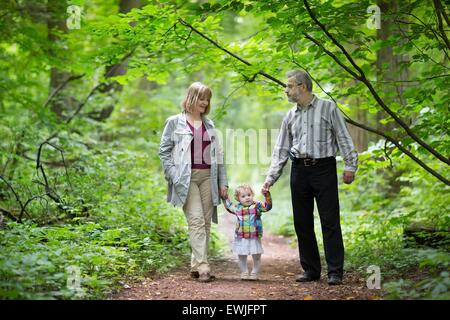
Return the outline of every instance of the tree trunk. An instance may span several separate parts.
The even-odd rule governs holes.
[[[368,146],[369,135],[367,131],[357,127],[350,124],[349,123],[348,127],[350,134],[353,139],[354,144],[357,151],[359,153],[367,150]],[[357,106],[355,116],[355,120],[359,122],[359,123],[368,124],[367,110],[362,109],[359,107],[360,103],[359,97],[357,97],[354,102],[355,106]]]
[[[395,55],[392,46],[388,46],[380,49],[377,53],[376,68],[377,66],[378,81],[384,82],[382,91],[384,100],[388,103],[396,102],[402,105],[406,104],[403,94],[406,88],[407,84],[406,82],[391,82],[394,81],[407,81],[409,76],[407,68],[402,68],[400,63],[408,60],[408,57],[401,55]],[[382,15],[390,14],[391,16],[387,19],[382,19],[381,28],[377,30],[378,39],[383,40],[387,40],[390,36],[399,34],[401,35],[400,31],[396,28],[394,19],[392,14],[399,12],[398,0],[378,0],[378,6],[380,7]],[[396,127],[394,120],[384,125],[379,121],[387,116],[387,114],[381,111],[377,113],[377,129],[381,131],[390,131]],[[402,34],[402,38],[400,41],[408,42],[408,39],[404,38]]]
[[[113,101],[113,103],[109,105],[103,107],[101,110],[92,112],[89,113],[89,117],[95,120],[99,121],[103,121],[110,117],[114,109],[115,104],[117,99],[115,94],[122,92],[123,86],[115,81],[109,82],[111,83],[106,83],[99,88],[99,92],[100,92],[110,97],[107,101]],[[121,75],[125,75],[127,73],[129,57],[122,62],[117,64],[111,65],[106,67],[105,78],[109,78]],[[141,0],[121,0],[119,6],[119,13],[129,13],[132,9],[141,7]],[[135,24],[130,24],[133,26]]]
[[[405,91],[407,82],[395,82],[408,80],[409,76],[407,68],[403,68],[401,63],[408,60],[407,56],[395,54],[392,46],[387,46],[380,49],[377,53],[376,68],[377,66],[377,79],[382,85],[381,91],[384,100],[387,104],[392,105],[396,102],[401,105],[405,105],[404,91]],[[398,0],[378,0],[377,3],[381,10],[381,14],[389,17],[381,20],[381,28],[377,30],[378,39],[382,40],[386,40],[393,35],[401,35],[401,41],[408,41],[400,32],[396,26],[393,14],[399,12],[399,5]],[[379,191],[389,197],[394,197],[400,191],[401,185],[399,178],[403,173],[391,167],[388,167],[378,172],[386,178],[378,186]],[[381,123],[380,121],[388,116],[384,111],[377,112],[377,129],[384,132],[391,132],[397,127],[395,122]]]
[[[48,16],[47,20],[49,47],[48,55],[57,59],[57,58],[62,56],[57,48],[61,40],[57,34],[59,32],[67,33],[68,29],[66,24],[65,13],[66,15],[67,5],[66,1],[56,0],[48,0],[47,5],[47,12]],[[67,95],[61,92],[52,101],[50,105],[51,110],[55,112],[60,119],[65,118],[64,113],[70,110],[72,110],[76,102],[74,98]],[[50,95],[66,80],[71,76],[71,73],[52,65],[50,72],[50,88],[49,95]]]

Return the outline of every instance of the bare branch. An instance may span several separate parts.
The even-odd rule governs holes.
[[[12,186],[4,177],[0,175],[0,179],[3,180],[10,190],[11,190],[15,197],[21,208],[23,208],[23,204],[22,201],[21,201],[19,196],[15,190]]]
[[[73,75],[69,77],[56,88],[55,89],[49,96],[43,106],[43,108],[46,108],[56,95],[70,82],[81,78],[85,76],[85,74],[81,74],[83,75]]]
[[[34,196],[26,201],[22,209],[21,210],[19,217],[19,220],[21,220],[24,213],[26,213],[26,208],[30,203],[36,199],[44,198],[43,197],[48,194],[44,194],[40,195]]]
[[[66,124],[68,124],[78,115],[81,110],[89,100],[103,84],[103,82],[94,87],[89,93],[86,97],[78,106],[75,112],[66,120]],[[134,47],[134,49],[123,57],[120,62],[116,64],[111,68],[108,71],[105,75],[105,79],[106,78],[115,72],[116,69],[120,67],[121,63],[126,60],[133,54],[136,49]]]
[[[5,178],[0,175],[0,179],[3,180],[10,190],[11,190],[15,197],[21,209],[21,212],[24,211],[24,206],[18,194],[12,186]],[[17,217],[17,222],[21,223],[21,215],[18,219]],[[12,218],[9,216],[8,216],[8,217]],[[12,217],[12,214],[11,215]]]
[[[16,222],[19,222],[20,223],[19,219],[14,216],[11,212],[5,209],[1,208],[0,207],[0,212],[7,217],[12,220]]]
[[[39,169],[41,173],[44,180],[44,181],[43,185],[45,189],[46,195],[54,201],[57,205],[60,210],[65,211],[66,211],[63,207],[62,203],[63,203],[62,199],[59,196],[56,191],[51,188],[46,174],[42,163],[40,159],[41,159],[42,150],[44,145],[47,144],[50,146],[56,148],[51,144],[47,141],[43,141],[45,142],[41,143],[38,149],[38,153],[36,163],[36,167],[38,171]]]

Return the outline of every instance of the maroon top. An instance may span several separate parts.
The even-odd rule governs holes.
[[[205,125],[202,123],[201,127],[195,128],[187,121],[188,124],[194,136],[191,142],[191,169],[209,169],[211,166],[211,161],[210,157],[209,148],[206,148],[211,144],[210,138],[207,132]],[[205,153],[205,148],[207,150]]]

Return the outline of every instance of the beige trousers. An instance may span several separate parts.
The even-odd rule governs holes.
[[[212,216],[214,208],[212,200],[210,176],[210,169],[192,169],[190,184],[186,201],[183,207],[184,212],[187,220],[189,232],[190,242],[192,252],[191,259],[191,271],[197,271],[201,273],[211,272],[208,261],[208,249],[210,234]]]

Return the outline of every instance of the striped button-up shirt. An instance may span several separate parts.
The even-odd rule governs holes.
[[[345,162],[344,170],[354,172],[357,170],[358,156],[351,137],[346,126],[345,121],[341,112],[332,101],[326,100],[319,98],[314,95],[310,104],[305,107],[297,106],[289,110],[282,122],[281,129],[275,146],[272,155],[272,159],[271,166],[267,175],[267,180],[273,184],[280,176],[283,168],[289,158],[290,155],[297,158],[322,158],[336,156],[338,149]]]

